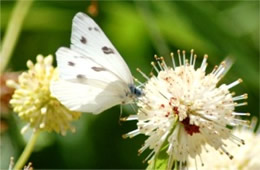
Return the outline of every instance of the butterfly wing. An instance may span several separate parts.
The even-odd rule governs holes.
[[[59,77],[64,80],[75,81],[79,83],[83,83],[83,84],[90,80],[95,80],[105,83],[103,84],[108,84],[111,82],[117,81],[119,78],[116,74],[105,68],[94,60],[90,56],[84,55],[65,47],[62,47],[58,49],[56,53],[57,65],[59,72]]]
[[[114,94],[113,91],[105,90],[103,88],[92,86],[85,84],[77,83],[69,81],[63,80],[59,80],[55,82],[52,82],[51,87],[51,92],[54,97],[58,98],[61,103],[71,110],[76,111],[85,112],[89,112],[95,114],[96,114],[100,113],[109,108],[115,105],[120,104],[122,99],[121,100],[120,96]],[[108,90],[111,87],[107,87]]]
[[[85,14],[81,13],[77,13],[73,20],[71,42],[71,49],[63,47],[57,50],[56,54],[59,72],[60,76],[60,80],[52,83],[51,88],[52,95],[60,100],[62,104],[63,104],[72,110],[86,112],[98,113],[124,101],[128,100],[127,95],[129,92],[129,85],[133,85],[133,81],[131,73],[125,62],[97,24],[89,17]]]
[[[101,29],[90,17],[83,13],[78,12],[73,19],[72,31],[71,40],[71,49],[85,55],[90,57],[96,62],[108,70],[109,70],[119,77],[123,81],[127,84],[133,84],[133,81],[131,73],[127,65],[119,53],[109,40]]]
[[[93,61],[91,57],[85,56],[68,48],[62,47],[57,50],[56,55],[59,73],[60,80],[51,84],[51,92],[53,96],[57,98],[60,102],[71,110],[75,111],[90,112],[97,114],[117,104],[120,104],[125,97],[126,92],[125,89],[125,85],[114,73],[107,70],[94,61]]]

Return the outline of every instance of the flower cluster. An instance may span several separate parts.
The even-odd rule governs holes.
[[[37,58],[37,62],[35,65],[30,61],[27,62],[28,71],[21,74],[18,79],[18,83],[11,80],[7,81],[7,85],[16,89],[14,93],[10,102],[15,112],[17,112],[20,118],[28,122],[26,126],[22,129],[22,133],[31,126],[35,130],[41,130],[54,131],[61,134],[65,135],[67,130],[75,131],[74,127],[70,125],[70,121],[76,120],[80,117],[81,113],[75,112],[69,110],[64,106],[55,98],[51,96],[49,88],[50,84],[52,80],[57,80],[58,76],[57,70],[52,66],[53,58],[51,55],[44,57],[38,54]]]
[[[255,134],[251,131],[247,129],[237,129],[234,131],[234,135],[239,136],[242,138],[246,139],[246,144],[240,147],[233,147],[232,142],[228,140],[226,141],[227,149],[235,155],[234,159],[231,160],[226,157],[224,157],[217,152],[217,151],[210,147],[207,147],[207,150],[203,149],[201,155],[203,157],[204,161],[209,163],[204,165],[202,167],[201,164],[196,164],[195,160],[189,159],[188,164],[188,169],[195,170],[197,169],[204,170],[210,169],[215,170],[220,170],[218,169],[227,170],[233,169],[248,170],[256,170],[260,169],[260,164],[259,160],[260,154],[260,136],[259,134]]]
[[[232,160],[233,157],[227,148],[226,143],[222,140],[227,139],[236,143],[244,144],[243,140],[233,135],[227,126],[235,126],[249,123],[239,119],[238,116],[246,116],[250,113],[240,113],[234,111],[235,107],[246,105],[248,103],[237,103],[238,100],[247,99],[247,94],[236,96],[229,90],[243,81],[239,79],[227,85],[225,84],[218,86],[218,83],[227,71],[229,63],[223,62],[218,66],[215,67],[211,73],[206,74],[207,60],[208,56],[205,55],[201,64],[196,70],[195,66],[197,57],[191,49],[190,60],[186,59],[185,50],[181,56],[179,49],[178,54],[179,61],[178,66],[175,62],[173,52],[171,55],[173,64],[172,68],[167,66],[163,58],[159,58],[155,55],[157,65],[152,61],[153,68],[157,72],[157,76],[153,76],[149,79],[142,71],[138,70],[148,81],[144,84],[143,95],[138,102],[139,109],[137,115],[126,118],[126,120],[138,120],[137,129],[124,135],[124,137],[133,137],[139,134],[143,134],[149,137],[139,151],[141,153],[148,148],[152,150],[151,154],[146,158],[154,161],[163,148],[167,148],[166,152],[169,156],[167,169],[171,169],[175,161],[179,161],[181,165],[187,161],[189,157],[196,159],[196,157],[200,157],[202,151],[206,144],[224,153]],[[201,164],[203,163],[200,158]]]

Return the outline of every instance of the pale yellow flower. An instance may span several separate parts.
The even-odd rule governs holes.
[[[37,55],[37,63],[34,65],[30,60],[26,63],[29,70],[21,74],[18,79],[18,84],[13,81],[8,81],[7,83],[10,87],[14,87],[16,89],[14,93],[10,102],[12,106],[14,111],[17,112],[19,117],[27,122],[27,125],[22,129],[22,133],[23,132],[30,127],[35,130],[39,130],[54,131],[61,134],[65,135],[67,130],[75,131],[75,129],[70,123],[75,120],[79,119],[81,113],[75,112],[69,110],[64,106],[55,98],[51,96],[49,88],[51,81],[58,79],[58,73],[56,69],[52,66],[53,61],[53,57],[50,55],[44,58],[42,55]]]

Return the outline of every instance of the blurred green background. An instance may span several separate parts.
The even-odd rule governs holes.
[[[150,63],[153,59],[153,54],[164,55],[170,64],[169,53],[178,49],[189,51],[194,48],[200,60],[206,52],[209,56],[209,64],[208,73],[214,65],[219,64],[226,56],[232,56],[235,60],[234,65],[222,81],[228,84],[240,77],[244,80],[243,84],[232,89],[238,94],[248,93],[249,97],[248,101],[249,105],[236,110],[249,112],[253,115],[259,117],[259,1],[247,1],[209,1],[205,2],[193,1],[176,2],[164,1],[143,1],[129,1],[125,2],[115,1],[98,1],[96,6],[97,15],[93,17],[116,47],[130,67],[133,75],[144,82],[143,78],[134,70],[138,67],[148,74],[151,70]],[[36,150],[31,156],[29,160],[33,163],[33,167],[37,169],[80,168],[86,169],[103,168],[138,169],[146,167],[146,163],[142,163],[148,152],[144,152],[141,156],[137,156],[137,151],[145,141],[145,136],[140,135],[132,139],[122,139],[121,135],[135,129],[137,122],[123,122],[120,126],[118,122],[120,110],[118,106],[96,116],[83,114],[79,121],[74,123],[77,129],[76,133],[68,133],[65,137],[52,133],[47,133],[42,134],[36,146]],[[35,0],[24,22],[20,36],[8,66],[8,71],[20,71],[26,69],[26,62],[29,58],[34,61],[37,54],[47,55],[52,54],[61,46],[69,46],[70,40],[72,18],[78,11],[87,12],[92,1],[39,1]],[[16,114],[10,114],[4,117],[8,124],[8,130],[1,134],[1,170],[8,167],[10,156],[17,158],[22,151],[27,138],[20,135],[20,129],[22,124]],[[15,1],[1,1],[1,39],[3,38]],[[132,108],[124,107],[124,115],[133,114]]]

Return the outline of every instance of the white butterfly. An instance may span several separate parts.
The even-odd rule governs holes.
[[[62,47],[57,50],[56,54],[59,73],[59,80],[51,84],[51,94],[55,97],[64,105],[71,110],[83,112],[90,112],[94,114],[97,114],[115,105],[128,103],[133,101],[136,97],[141,96],[142,92],[134,86],[132,75],[127,65],[119,53],[112,44],[100,28],[90,17],[83,13],[78,12],[73,19],[71,40],[71,44],[70,48]]]

